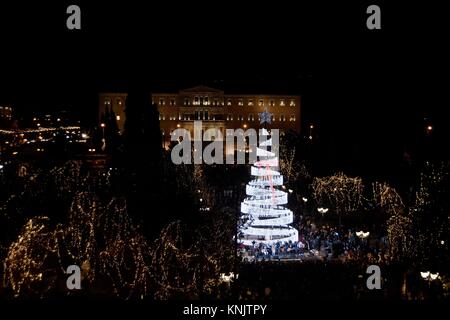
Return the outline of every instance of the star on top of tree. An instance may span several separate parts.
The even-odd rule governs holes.
[[[272,118],[273,114],[267,111],[267,109],[263,112],[259,113],[260,119],[260,124],[266,123],[270,124],[272,122]]]

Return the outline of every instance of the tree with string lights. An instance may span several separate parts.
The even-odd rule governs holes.
[[[331,176],[318,178],[314,178],[312,185],[313,194],[316,201],[320,206],[326,207],[326,212],[333,211],[339,216],[339,224],[341,224],[341,214],[347,214],[358,211],[362,207],[363,201],[363,194],[364,186],[360,177],[350,177],[341,172]]]

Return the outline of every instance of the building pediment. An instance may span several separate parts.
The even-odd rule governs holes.
[[[202,94],[222,94],[222,96],[224,92],[221,90],[205,86],[201,85],[199,86],[197,86],[181,90],[180,89],[180,94],[191,94],[195,93]]]

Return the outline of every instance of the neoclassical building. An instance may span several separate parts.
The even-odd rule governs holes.
[[[152,92],[152,105],[158,108],[161,131],[163,135],[163,144],[166,148],[169,144],[172,131],[178,128],[193,130],[194,120],[202,120],[202,129],[217,128],[224,134],[225,129],[251,128],[260,129],[259,112],[267,111],[273,114],[271,128],[278,128],[282,132],[290,129],[300,133],[300,96],[296,95],[245,94],[228,94],[221,90],[204,86],[199,86],[174,92]],[[107,108],[112,108],[115,114],[119,129],[123,131],[125,119],[125,111],[126,93],[101,93],[99,97],[99,112],[100,116]]]

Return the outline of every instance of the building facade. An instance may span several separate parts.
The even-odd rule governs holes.
[[[300,96],[292,95],[283,95],[227,94],[223,91],[205,86],[199,86],[172,93],[152,93],[152,105],[157,107],[159,114],[160,126],[163,137],[163,146],[169,147],[172,132],[179,127],[191,130],[191,137],[195,120],[202,120],[202,130],[213,128],[219,129],[224,136],[226,129],[250,128],[259,129],[260,125],[259,113],[267,111],[273,114],[271,128],[277,128],[282,132],[288,130],[300,132]],[[99,100],[100,104],[99,109],[101,115],[108,108],[112,109],[116,115],[119,129],[123,132],[125,117],[125,102],[127,94],[123,93],[102,93]]]
[[[12,118],[12,108],[9,106],[0,106],[0,118],[2,119],[11,120]]]
[[[11,126],[13,118],[12,117],[12,107],[8,106],[1,106],[0,104],[0,128],[8,128]]]
[[[113,111],[115,115],[118,127],[121,133],[122,133],[124,129],[125,119],[126,118],[125,113],[125,108],[127,93],[99,93],[99,120],[101,123],[106,110],[109,112]]]

